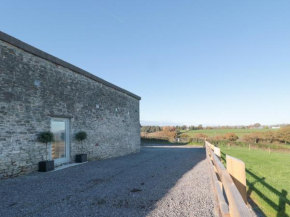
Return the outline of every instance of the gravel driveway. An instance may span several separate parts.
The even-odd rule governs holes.
[[[25,176],[0,181],[0,216],[71,216],[143,216],[215,216],[213,198],[210,182],[208,168],[205,159],[205,152],[203,148],[173,147],[159,146],[161,147],[142,147],[140,153],[106,160],[88,163],[49,173],[35,173]]]

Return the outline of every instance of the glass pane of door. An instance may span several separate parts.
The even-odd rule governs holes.
[[[55,160],[61,158],[66,158],[66,122],[67,121],[63,120],[52,119],[51,124],[51,130],[54,135],[55,142],[52,142],[52,146],[51,155],[53,160]]]

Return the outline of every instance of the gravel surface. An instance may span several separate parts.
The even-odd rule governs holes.
[[[0,216],[100,216],[180,216],[215,216],[213,195],[210,183],[208,168],[205,158],[205,150],[201,148],[171,147],[162,146],[158,147],[142,147],[140,153],[106,160],[88,163],[49,173],[35,173],[25,176],[0,181]]]

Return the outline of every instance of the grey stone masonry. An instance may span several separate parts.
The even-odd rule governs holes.
[[[52,117],[61,117],[68,118],[70,123],[70,162],[75,161],[75,155],[84,152],[88,155],[88,160],[97,160],[129,154],[140,151],[140,134],[139,103],[140,97],[101,79],[82,70],[28,45],[0,31],[0,179],[27,173],[38,169],[38,163],[46,158],[45,145],[36,141],[37,136],[40,132],[50,130],[50,122]],[[75,132],[86,131],[89,137],[82,144],[74,140]]]

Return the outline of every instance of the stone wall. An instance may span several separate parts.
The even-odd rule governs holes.
[[[0,41],[0,178],[15,176],[37,170],[39,161],[45,160],[45,145],[37,142],[36,137],[39,132],[50,130],[50,123],[51,117],[66,117],[70,119],[70,159],[74,162],[75,155],[81,152],[83,146],[90,160],[103,159],[138,152],[140,147],[139,99],[81,74],[27,52],[1,40]],[[82,130],[87,132],[88,138],[82,145],[74,140],[74,134]]]

